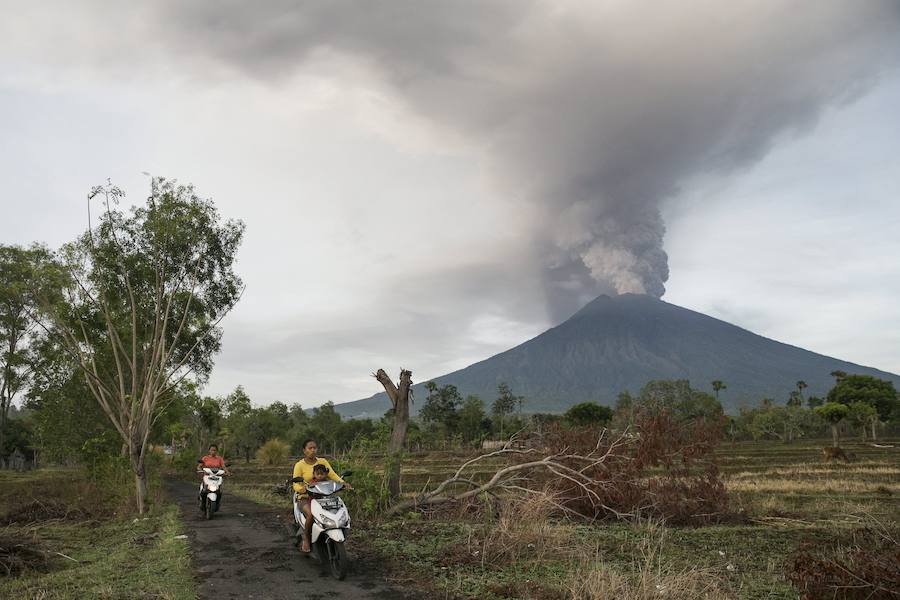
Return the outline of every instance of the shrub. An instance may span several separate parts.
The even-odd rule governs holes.
[[[200,457],[196,451],[192,449],[185,448],[177,451],[172,460],[172,465],[179,471],[188,471],[195,468]]]
[[[274,465],[287,459],[289,451],[289,445],[276,437],[264,443],[257,451],[256,454],[257,459],[267,465]]]
[[[352,512],[355,517],[374,517],[382,513],[389,506],[390,497],[384,475],[365,464],[365,458],[355,457],[345,461],[330,461],[338,475],[349,470],[353,474],[347,479],[352,484],[354,489],[342,493],[345,499],[352,504]]]

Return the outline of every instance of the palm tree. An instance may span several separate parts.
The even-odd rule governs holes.
[[[807,388],[808,386],[805,381],[801,380],[798,380],[796,384],[800,397],[801,401],[803,398],[802,393],[804,388]]]
[[[727,388],[723,381],[719,380],[715,380],[711,382],[712,387],[714,390],[717,402],[719,399],[719,391]]]

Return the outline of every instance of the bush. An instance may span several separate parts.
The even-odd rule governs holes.
[[[264,443],[257,451],[256,454],[257,459],[267,465],[274,465],[282,462],[287,459],[289,451],[289,445],[276,437]]]
[[[352,504],[352,512],[355,517],[375,517],[384,511],[390,503],[390,499],[384,475],[364,463],[365,459],[357,456],[344,461],[330,461],[337,474],[352,470],[352,476],[348,477],[348,482],[355,488],[341,494]]]
[[[179,471],[188,471],[195,468],[200,457],[196,451],[192,449],[185,448],[177,451],[172,460],[172,465]]]

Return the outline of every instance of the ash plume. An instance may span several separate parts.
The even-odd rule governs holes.
[[[252,78],[287,79],[312,61],[365,74],[435,126],[463,137],[477,152],[498,194],[528,207],[530,234],[553,313],[564,313],[583,299],[604,291],[647,293],[660,298],[669,274],[660,206],[698,176],[718,176],[753,165],[781,136],[809,130],[826,107],[855,99],[900,58],[900,5],[895,0],[799,2],[782,1],[618,2],[433,1],[405,0],[377,3],[359,0],[244,2],[173,3],[159,12],[157,37],[187,59],[236,69]]]

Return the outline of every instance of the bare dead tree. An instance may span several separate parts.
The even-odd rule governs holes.
[[[391,497],[396,499],[400,494],[400,464],[409,422],[409,403],[412,381],[412,372],[401,368],[398,387],[382,368],[372,375],[382,384],[392,404],[393,410],[393,422],[391,435],[388,447],[386,466],[388,481],[388,489]]]

